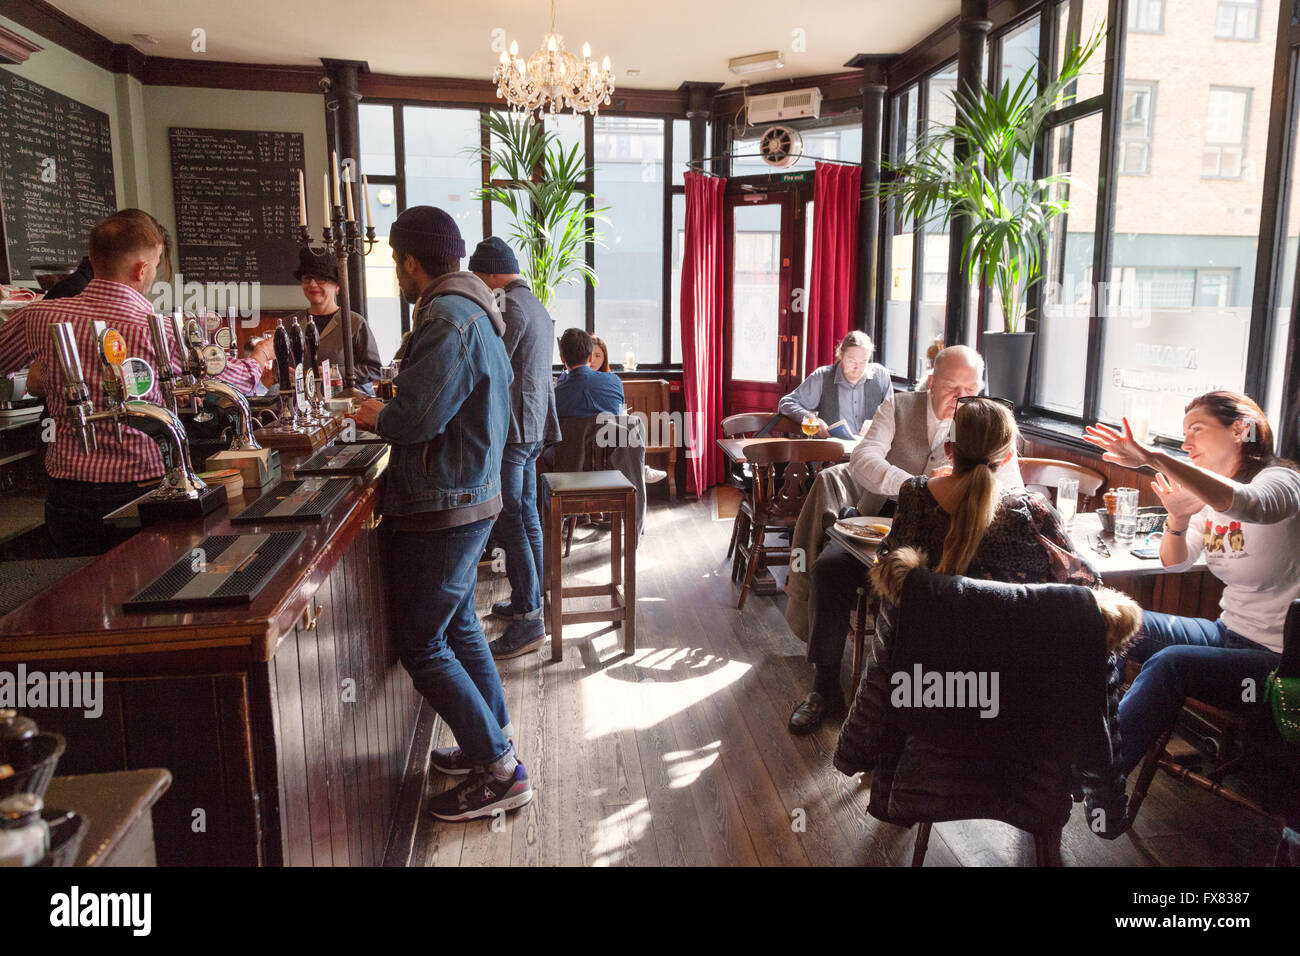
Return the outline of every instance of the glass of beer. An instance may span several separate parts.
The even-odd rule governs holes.
[[[801,424],[801,431],[807,436],[813,436],[818,434],[819,428],[815,415],[808,414],[803,417]]]
[[[392,364],[381,366],[379,376],[375,384],[375,392],[377,397],[384,401],[392,400],[395,396],[395,386],[393,380],[396,374],[396,370]]]

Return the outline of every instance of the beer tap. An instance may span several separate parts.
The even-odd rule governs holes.
[[[162,399],[162,405],[174,414],[178,414],[177,397],[176,393],[177,383],[172,364],[165,328],[165,320],[162,315],[154,313],[147,320],[155,354],[156,376]],[[177,328],[178,319],[177,314],[173,312],[173,329]]]
[[[324,383],[322,379],[319,356],[319,331],[314,321],[308,315],[303,331],[308,369],[312,377],[308,387],[313,417],[322,421],[331,418],[324,407]]]
[[[225,488],[210,488],[194,473],[182,423],[171,410],[151,403],[136,401],[126,402],[121,366],[125,358],[125,344],[119,332],[108,328],[99,338],[99,354],[109,370],[104,386],[105,410],[94,413],[71,325],[67,323],[54,323],[49,327],[53,345],[64,374],[68,415],[83,451],[87,453],[96,447],[94,424],[100,422],[110,424],[120,439],[124,425],[147,435],[159,445],[166,471],[162,484],[147,496],[150,501],[164,503],[193,502],[196,514],[206,514],[225,500]]]
[[[289,430],[297,432],[304,430],[302,418],[299,407],[299,396],[297,390],[289,335],[284,326],[283,319],[278,319],[276,327],[273,332],[273,345],[276,361],[282,411],[282,423],[284,416],[283,410],[287,405],[288,421],[282,425]]]
[[[248,451],[262,448],[253,435],[252,415],[247,399],[238,389],[218,379],[226,364],[226,354],[218,344],[195,346],[197,325],[187,331],[188,346],[183,345],[181,350],[183,383],[177,384],[170,382],[170,368],[168,368],[169,384],[163,387],[160,372],[160,387],[164,388],[164,395],[171,394],[173,405],[176,399],[190,400],[198,409],[212,403],[230,418],[232,426],[231,451]],[[155,316],[151,326],[157,325],[154,335],[156,350],[161,331],[162,316]],[[163,365],[165,353],[160,353],[159,364]]]

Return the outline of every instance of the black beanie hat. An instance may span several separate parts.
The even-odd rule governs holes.
[[[477,246],[469,261],[468,271],[485,274],[512,275],[519,273],[519,265],[515,254],[503,240],[494,236],[483,240]]]
[[[293,274],[294,278],[300,281],[305,277],[313,277],[339,283],[339,274],[336,260],[332,255],[324,254],[317,255],[308,249],[300,248],[299,253],[299,266]]]
[[[441,209],[426,205],[409,207],[399,215],[390,229],[389,240],[391,246],[405,251],[427,255],[463,258],[465,254],[465,244],[453,217]]]

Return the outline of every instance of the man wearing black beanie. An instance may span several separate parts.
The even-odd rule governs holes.
[[[515,377],[510,390],[510,426],[503,457],[502,480],[503,507],[496,524],[496,538],[506,551],[506,568],[511,587],[511,599],[493,605],[492,614],[512,620],[504,634],[490,645],[494,657],[502,660],[537,651],[545,641],[543,614],[543,537],[536,497],[537,484],[536,465],[546,443],[560,440],[560,432],[551,377],[551,354],[555,323],[520,274],[516,255],[501,238],[491,237],[479,243],[469,261],[469,269],[496,293],[505,319],[504,341]]]
[[[403,663],[418,690],[453,731],[458,747],[435,753],[434,767],[445,774],[466,776],[466,781],[430,799],[429,810],[438,819],[461,822],[530,803],[533,793],[524,767],[515,754],[503,689],[474,606],[477,565],[496,515],[502,510],[501,467],[510,416],[511,367],[502,338],[505,325],[492,293],[475,275],[458,269],[466,248],[453,218],[435,207],[417,206],[403,212],[391,228],[389,239],[402,296],[417,307],[392,401],[366,400],[354,417],[358,427],[373,430],[392,444],[382,495],[386,564],[393,631]]]

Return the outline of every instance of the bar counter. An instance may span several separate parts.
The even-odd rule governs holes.
[[[103,675],[102,714],[89,718],[82,708],[28,708],[42,728],[61,731],[69,741],[57,772],[64,775],[162,767],[174,774],[173,785],[154,810],[160,865],[375,865],[381,862],[394,829],[395,809],[411,753],[421,701],[399,662],[387,629],[376,503],[385,455],[321,520],[232,525],[228,519],[256,500],[260,490],[250,487],[203,520],[153,525],[53,585],[0,620],[0,670],[99,672]],[[306,534],[250,605],[181,613],[125,613],[122,604],[209,535],[288,530]],[[280,451],[286,480],[307,454]]]

